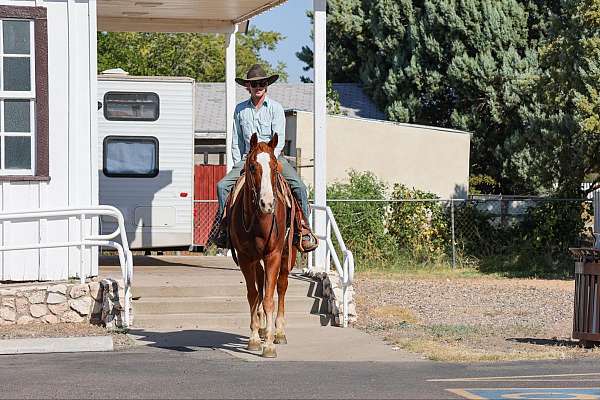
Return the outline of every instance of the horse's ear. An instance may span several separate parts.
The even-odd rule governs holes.
[[[272,138],[269,142],[268,145],[273,149],[275,149],[278,143],[278,134],[276,133],[275,132]]]
[[[257,133],[253,133],[253,134],[250,141],[250,146],[252,150],[258,143]]]

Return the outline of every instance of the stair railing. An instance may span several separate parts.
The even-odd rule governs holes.
[[[111,247],[117,250],[119,258],[124,285],[125,297],[124,301],[125,305],[123,326],[128,328],[130,321],[130,291],[133,274],[133,257],[129,248],[123,216],[119,210],[111,206],[102,205],[90,207],[36,210],[26,211],[6,212],[0,213],[0,223],[28,220],[41,220],[49,218],[60,218],[79,217],[80,239],[61,242],[45,242],[0,246],[0,252],[18,250],[71,247],[80,247],[79,274],[80,282],[85,284],[86,274],[84,270],[84,251],[86,247],[95,246],[102,246]],[[117,227],[115,231],[109,234],[84,236],[84,219],[99,216],[107,216],[117,219]],[[117,235],[120,239],[120,243],[113,240]]]
[[[348,288],[352,285],[354,273],[354,258],[352,252],[347,249],[336,221],[330,207],[311,205],[311,214],[309,221],[312,227],[314,227],[315,210],[325,212],[326,216],[326,231],[325,235],[318,235],[315,231],[315,234],[320,241],[324,241],[326,245],[326,260],[324,272],[329,273],[332,263],[341,279],[343,298],[343,316],[342,327],[348,327],[348,315],[349,295]],[[309,272],[316,272],[315,259],[315,252],[308,254],[308,268]],[[332,230],[335,237],[339,250],[343,257],[341,262],[336,247],[332,239]]]

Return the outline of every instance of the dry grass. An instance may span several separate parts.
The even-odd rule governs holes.
[[[408,323],[415,323],[417,320],[412,312],[406,308],[392,305],[387,306],[382,306],[375,308],[372,312],[375,317],[388,319]]]

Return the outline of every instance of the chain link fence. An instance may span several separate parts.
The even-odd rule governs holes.
[[[214,238],[215,231],[218,227],[218,221],[221,217],[217,215],[218,211],[218,200],[194,200],[194,246],[199,247],[206,248],[209,243],[209,239]]]
[[[569,276],[573,270],[569,247],[592,246],[593,208],[589,199],[570,199],[479,196],[467,200],[414,199],[331,199],[327,202],[333,212],[347,247],[355,254],[358,269],[367,269],[375,265],[382,267],[403,266],[412,268],[445,266],[454,268],[473,267],[483,272],[496,272],[513,276]],[[216,226],[218,204],[216,200],[194,200],[194,245],[205,248]]]
[[[467,200],[414,199],[382,200],[333,199],[328,202],[338,223],[347,246],[357,257],[357,267],[365,269],[374,264],[385,267],[397,264],[413,267],[426,266],[475,267],[484,272],[496,272],[518,276],[566,276],[572,273],[572,261],[568,248],[592,245],[593,214],[591,200],[569,199],[502,197],[475,197]]]

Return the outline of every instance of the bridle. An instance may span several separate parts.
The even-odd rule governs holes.
[[[260,196],[259,192],[256,189],[256,185],[253,172],[250,168],[250,161],[252,157],[255,157],[256,151],[248,154],[247,156],[245,168],[246,180],[246,184],[250,185],[252,196],[251,202],[254,211],[251,218],[250,225],[246,226],[245,216],[245,212],[242,212],[242,226],[245,232],[249,233],[253,227],[256,220],[256,217],[260,208],[259,204]],[[275,211],[272,215],[271,227],[267,241],[268,242],[272,233],[275,222]],[[277,204],[276,188],[276,184],[273,188],[274,194],[274,203],[273,207],[275,208]],[[272,172],[275,176],[275,182],[277,183],[279,171],[276,167]]]

